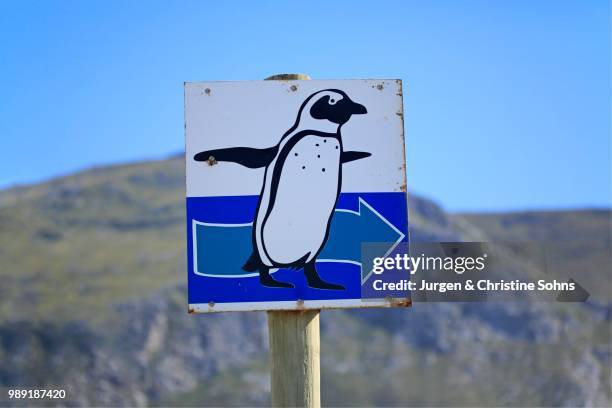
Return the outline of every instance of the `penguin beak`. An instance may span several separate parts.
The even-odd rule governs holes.
[[[351,106],[351,113],[354,114],[365,114],[367,113],[367,109],[362,105],[351,101],[352,105]]]

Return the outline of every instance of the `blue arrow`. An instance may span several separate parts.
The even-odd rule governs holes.
[[[386,255],[404,238],[404,234],[386,219],[364,200],[359,197],[359,212],[343,209],[336,209],[332,221],[330,229],[330,236],[323,250],[319,255],[317,262],[347,262],[354,263],[360,266],[365,265],[371,265],[374,257]],[[367,259],[362,259],[362,244],[373,242],[394,243],[390,246],[383,246],[379,245],[369,246],[363,253]],[[362,267],[362,283],[370,276],[370,270]]]
[[[252,223],[244,224],[229,224],[205,223],[193,220],[194,266],[194,272],[199,275],[230,278],[237,277],[254,276],[258,273],[247,273],[241,268],[252,253]]]
[[[330,228],[330,236],[323,250],[318,257],[317,262],[326,262],[351,263],[361,266],[362,260],[367,265],[371,265],[371,258],[375,256],[382,256],[389,252],[404,238],[404,234],[387,220],[364,200],[359,197],[359,212],[339,208],[335,210]],[[231,278],[251,276],[256,276],[258,273],[248,273],[241,269],[252,252],[252,223],[244,224],[228,224],[206,223],[193,220],[194,263],[195,273],[199,275]],[[378,246],[376,252],[369,251],[366,261],[361,259],[361,245],[366,242],[380,242],[391,243],[391,245],[382,247]],[[362,269],[362,282],[369,276],[369,271]],[[228,248],[232,249],[229,257]]]

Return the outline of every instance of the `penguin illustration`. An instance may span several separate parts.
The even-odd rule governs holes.
[[[344,151],[340,128],[355,114],[366,114],[368,110],[363,105],[353,102],[342,90],[329,89],[319,91],[309,96],[301,105],[295,123],[282,137],[277,145],[264,149],[237,147],[204,151],[193,156],[196,161],[234,162],[249,168],[266,168],[255,219],[253,225],[253,252],[242,268],[250,272],[258,271],[261,285],[268,287],[293,288],[292,284],[275,280],[270,273],[271,268],[302,268],[309,286],[318,289],[345,290],[342,285],[325,282],[318,274],[315,263],[328,238],[331,220],[341,190],[342,176],[342,164],[371,156],[368,152]]]

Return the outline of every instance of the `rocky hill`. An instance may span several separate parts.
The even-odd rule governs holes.
[[[213,315],[187,315],[184,214],[184,162],[179,157],[168,160],[99,168],[32,186],[13,188],[0,193],[0,390],[12,387],[65,388],[69,397],[57,405],[265,405],[269,403],[266,316],[260,313],[232,313]],[[410,206],[411,236],[412,240],[533,241],[550,243],[554,247],[548,270],[575,279],[593,295],[587,303],[527,302],[447,303],[417,303],[410,309],[331,311],[322,312],[322,396],[324,405],[353,406],[376,405],[481,406],[496,405],[561,406],[611,406],[610,211],[535,212],[506,214],[447,214],[431,201],[412,196]],[[0,395],[0,405],[16,404]]]

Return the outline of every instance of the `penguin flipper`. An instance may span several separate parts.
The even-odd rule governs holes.
[[[197,153],[194,157],[194,161],[207,161],[212,157],[216,161],[233,162],[249,168],[258,168],[265,167],[270,164],[276,155],[278,149],[278,145],[268,148],[261,149],[245,147],[236,147],[210,150]]]
[[[346,163],[357,160],[365,158],[366,158],[372,155],[368,152],[350,151],[343,151],[341,155],[341,161],[342,163]]]

